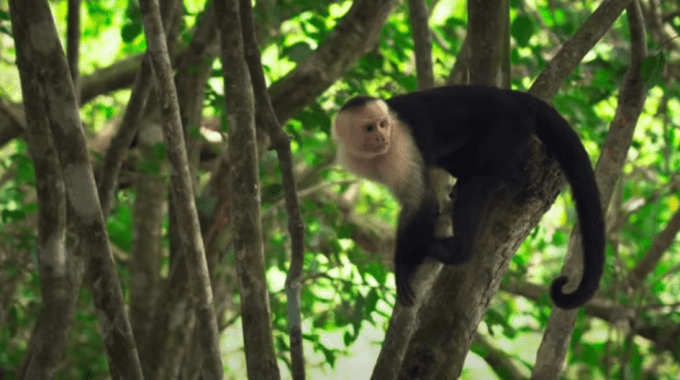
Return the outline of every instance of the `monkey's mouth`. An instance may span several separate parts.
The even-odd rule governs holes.
[[[382,153],[386,152],[389,148],[389,144],[380,144],[382,145],[377,145],[370,148],[369,149],[374,153]]]

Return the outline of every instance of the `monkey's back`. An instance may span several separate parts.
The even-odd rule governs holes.
[[[520,92],[489,87],[461,85],[442,87],[396,96],[386,101],[390,108],[396,112],[399,120],[406,123],[419,147],[426,164],[444,167],[455,176],[460,178],[478,174],[481,167],[495,164],[493,154],[480,154],[480,148],[499,138],[499,131],[506,133],[511,132],[514,143],[518,149],[524,149],[529,136],[535,129],[535,119],[527,113],[525,101],[532,96]],[[503,149],[503,141],[498,141],[499,148]],[[516,154],[523,155],[524,151]]]

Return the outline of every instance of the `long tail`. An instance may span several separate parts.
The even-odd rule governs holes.
[[[605,227],[599,192],[590,160],[579,138],[565,119],[554,109],[536,98],[531,97],[531,107],[537,115],[538,124],[536,134],[546,145],[549,151],[555,155],[567,178],[570,183],[575,201],[581,229],[584,260],[583,276],[577,289],[572,293],[564,294],[561,287],[568,282],[567,276],[562,276],[553,281],[551,288],[551,297],[556,305],[563,309],[571,309],[581,306],[591,298],[598,289],[603,270],[605,258]]]

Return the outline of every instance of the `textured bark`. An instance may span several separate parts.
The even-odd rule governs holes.
[[[198,343],[189,347],[195,324],[195,303],[191,295],[191,290],[185,257],[185,245],[179,237],[183,224],[177,217],[175,203],[170,192],[169,197],[169,223],[170,267],[168,278],[155,305],[155,311],[146,342],[140,349],[144,361],[143,367],[146,380],[178,379],[183,364],[190,364],[196,367],[192,374],[200,373],[202,352]],[[190,361],[187,357],[188,348],[196,348],[196,360]]]
[[[191,284],[192,293],[196,300],[196,308],[197,321],[200,326],[199,339],[203,353],[202,375],[207,379],[222,379],[223,375],[216,318],[214,313],[212,293],[206,259],[202,241],[185,144],[173,73],[157,0],[140,1],[140,8],[143,16],[149,57],[154,74],[160,107],[164,138],[167,154],[171,167],[171,174],[170,178],[172,198],[177,218],[184,225],[179,230],[179,241],[185,254],[185,259]]]
[[[305,380],[305,362],[304,358],[300,298],[304,260],[304,233],[305,229],[298,199],[297,183],[294,173],[294,166],[290,143],[290,138],[283,130],[277,118],[268,93],[257,40],[252,8],[251,0],[239,0],[244,46],[244,53],[253,86],[259,123],[271,138],[272,146],[276,150],[281,169],[286,208],[288,215],[288,229],[291,239],[291,261],[286,281],[287,309],[290,344],[292,376],[294,380]]]
[[[81,0],[68,0],[68,14],[67,37],[67,58],[69,65],[72,79],[76,93],[76,98],[80,100],[80,83],[79,60],[80,50],[79,52],[80,38],[80,14]]]
[[[78,111],[78,106],[68,64],[59,40],[49,6],[45,1],[35,0],[18,1],[12,0],[10,6],[17,51],[17,60],[23,87],[37,89],[39,99],[33,100],[43,104],[47,113],[64,180],[67,199],[67,210],[83,252],[89,255],[87,271],[99,320],[99,325],[109,361],[109,370],[113,379],[142,379],[142,373],[109,243],[92,173]]]
[[[376,364],[370,380],[398,379],[402,370],[399,364],[403,362],[407,354],[407,349],[414,333],[419,326],[418,312],[424,300],[431,291],[434,282],[443,266],[432,261],[427,261],[419,267],[412,281],[413,289],[415,294],[413,307],[403,307],[400,303],[396,304],[391,317],[385,339]],[[394,249],[390,251],[393,255]]]
[[[474,84],[493,86],[501,86],[501,74],[504,43],[509,45],[509,41],[503,38],[507,36],[502,27],[507,28],[507,24],[503,19],[503,15],[508,13],[508,3],[504,0],[468,0],[468,32],[466,37],[469,41],[470,55],[470,73],[469,83]]]
[[[253,90],[249,73],[244,56],[244,50],[238,0],[215,0],[214,4],[217,20],[230,20],[218,24],[220,33],[222,70],[224,80],[226,109],[229,128],[230,191],[232,199],[231,212],[241,308],[241,314],[248,378],[253,379],[273,380],[280,379],[273,339],[263,247],[263,240],[260,211],[261,203],[255,123]]]
[[[604,0],[595,11],[581,26],[575,35],[569,38],[547,65],[543,72],[539,75],[530,88],[529,92],[544,99],[550,99],[567,77],[580,62],[583,58],[611,27],[613,23],[632,0]]]
[[[434,79],[432,59],[432,45],[430,31],[428,23],[429,13],[424,0],[408,0],[410,16],[412,33],[414,39],[416,68],[418,83],[418,89],[423,90],[434,87]]]
[[[601,152],[595,171],[601,198],[603,210],[606,210],[623,167],[636,125],[643,106],[646,95],[641,74],[641,62],[647,54],[645,39],[644,24],[638,3],[634,0],[627,9],[632,41],[631,64],[625,75],[619,93],[617,110]],[[573,331],[577,310],[566,311],[554,308],[549,319],[547,328],[538,351],[532,379],[556,379],[560,376]],[[564,272],[573,281],[581,276],[582,251],[580,230],[578,226],[572,231]]]
[[[154,144],[162,143],[162,133],[158,115],[153,121],[147,120],[139,132],[137,140],[140,157],[135,182],[136,189],[133,213],[133,223],[134,231],[130,257],[129,271],[130,295],[129,306],[131,323],[136,342],[139,348],[145,377],[149,377],[146,367],[147,357],[144,347],[150,343],[146,339],[153,320],[153,311],[158,293],[162,245],[162,229],[165,205],[167,201],[167,164],[163,157],[159,157],[154,150]]]
[[[488,221],[481,235],[479,250],[469,263],[462,267],[444,267],[417,314],[421,322],[413,336],[406,353],[406,360],[402,365],[400,379],[418,378],[423,379],[455,378],[459,376],[477,327],[487,308],[491,298],[495,295],[509,263],[516,250],[550,206],[564,184],[558,165],[547,159],[538,141],[534,140],[530,145],[533,158],[527,164],[527,182],[533,185],[515,195],[498,193],[492,205]]]
[[[198,373],[201,365],[200,359],[192,362],[185,357],[195,348],[200,348],[195,354],[196,358],[201,358],[200,345],[191,343],[191,337],[199,337],[194,333],[195,319],[193,303],[185,259],[185,249],[177,237],[182,226],[182,222],[177,220],[174,203],[171,199],[169,209],[170,271],[154,307],[154,313],[151,319],[148,338],[140,350],[142,354],[145,377],[149,379],[178,379],[182,367],[190,363],[198,368],[194,373]],[[185,135],[190,167],[194,167],[196,151],[195,147],[197,138],[187,132],[201,123],[201,113],[204,96],[204,86],[212,70],[212,65],[217,51],[208,48],[216,39],[216,25],[212,6],[208,5],[201,16],[197,30],[187,50],[193,53],[178,61],[176,80],[182,123],[185,127]],[[219,298],[226,296],[217,292],[216,287],[221,283],[212,281],[215,304],[221,304]],[[209,246],[206,241],[206,251],[209,268],[211,260]]]
[[[106,151],[99,178],[98,191],[105,218],[108,218],[110,206],[125,153],[126,153],[139,129],[139,125],[152,87],[151,65],[148,56],[141,63],[133,84],[130,97],[118,130],[112,139]],[[178,4],[177,0],[164,1],[163,14],[164,25],[169,28],[173,19]]]
[[[17,379],[52,379],[58,370],[75,309],[76,299],[82,280],[82,260],[66,249],[66,198],[64,184],[58,156],[49,126],[47,111],[40,97],[39,84],[34,80],[26,80],[21,84],[25,107],[33,111],[26,116],[26,132],[28,145],[35,170],[36,188],[38,200],[38,267],[40,275],[42,298],[42,304],[39,317],[30,339],[22,364],[16,376]],[[26,67],[22,64],[19,68],[22,77],[30,77],[33,73],[32,68]]]

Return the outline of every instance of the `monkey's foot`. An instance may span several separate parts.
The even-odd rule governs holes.
[[[456,237],[450,237],[446,238],[438,238],[428,244],[428,256],[429,256],[447,265],[460,265],[468,261],[471,255],[464,252],[466,251],[460,248],[460,239],[456,239]]]

